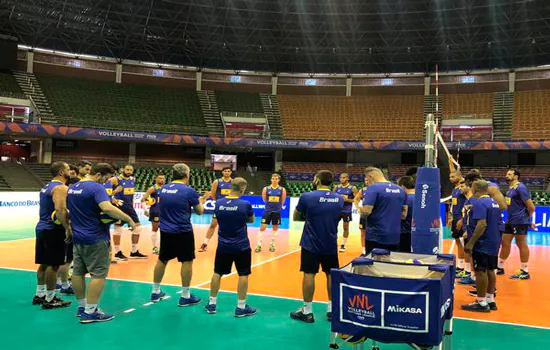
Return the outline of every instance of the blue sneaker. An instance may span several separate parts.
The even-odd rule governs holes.
[[[77,310],[77,312],[75,316],[78,318],[80,318],[85,312],[85,308],[83,307],[78,307]]]
[[[166,297],[166,293],[162,291],[158,292],[160,293],[153,293],[152,292],[150,301],[156,303],[162,300]]]
[[[190,298],[185,298],[181,297],[178,304],[179,307],[183,307],[196,305],[201,303],[203,301],[200,299],[193,295],[190,295]]]
[[[207,304],[205,307],[206,312],[209,314],[216,314],[217,312],[217,305],[215,304]]]
[[[97,308],[95,312],[94,313],[90,314],[84,312],[81,316],[80,319],[80,323],[83,324],[98,322],[105,322],[113,320],[116,317],[113,315],[104,313],[98,309]]]
[[[62,296],[70,296],[74,295],[74,291],[71,285],[67,288],[61,288],[59,293],[61,297]]]
[[[56,284],[56,288],[55,286],[56,291],[58,291],[62,289],[62,285],[60,284]]]
[[[248,305],[246,305],[244,309],[238,308],[235,309],[235,317],[240,318],[244,317],[251,316],[255,315],[257,313],[257,309],[253,308]]]
[[[504,268],[497,268],[496,274],[499,275],[504,275],[505,273],[505,272]]]
[[[466,277],[461,279],[458,281],[458,284],[463,285],[474,285],[476,284],[474,280],[470,277]]]
[[[510,279],[527,280],[531,279],[530,278],[530,274],[527,272],[523,270],[519,270],[519,271],[514,274],[515,275],[510,276]]]

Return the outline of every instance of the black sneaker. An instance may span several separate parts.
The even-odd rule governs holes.
[[[346,251],[346,247],[343,243],[340,247],[339,252],[344,252]]]
[[[477,297],[477,290],[478,289],[474,288],[473,289],[469,291],[469,295],[475,297]],[[496,298],[497,292],[495,289],[494,297]]]
[[[138,249],[135,253],[131,253],[130,256],[131,259],[147,259],[147,255],[141,254]]]
[[[489,305],[487,305],[483,306],[476,301],[470,304],[462,305],[461,308],[463,310],[473,312],[488,313],[491,311]]]
[[[497,311],[498,309],[496,302],[492,301],[494,302],[488,302],[488,305],[491,311]]]
[[[68,307],[71,303],[70,301],[66,301],[62,300],[57,297],[55,297],[50,301],[45,300],[42,304],[42,308],[45,309],[52,309]]]
[[[504,275],[505,273],[505,272],[504,268],[497,268],[496,275]]]
[[[327,321],[331,322],[332,316],[332,312],[327,312],[326,315]]]
[[[123,261],[127,261],[129,259],[121,252],[123,251],[120,251],[116,253],[114,257],[115,257],[115,260]]]
[[[290,314],[290,317],[295,320],[298,320],[307,323],[314,323],[315,321],[313,313],[305,314],[304,314],[302,309],[299,310],[295,312],[291,312]]]
[[[33,297],[32,304],[33,305],[42,305],[45,301],[45,296],[41,297],[40,297],[36,295]]]

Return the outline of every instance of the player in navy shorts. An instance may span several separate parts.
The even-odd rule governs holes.
[[[158,240],[159,220],[160,216],[159,209],[159,193],[162,187],[166,183],[166,178],[164,174],[158,174],[155,178],[155,184],[148,189],[144,194],[141,199],[142,208],[144,208],[144,215],[148,217],[151,223],[152,227],[152,231],[151,238],[153,246],[152,253],[156,255],[159,255]],[[147,204],[150,207],[147,211]]]
[[[344,207],[340,217],[343,222],[343,236],[342,243],[340,246],[340,252],[345,252],[347,240],[349,236],[349,224],[352,220],[352,209],[355,197],[358,191],[357,188],[349,183],[349,175],[346,173],[342,173],[340,176],[340,185],[335,186],[333,190],[334,192],[343,196],[344,200]]]
[[[530,193],[526,186],[519,181],[521,176],[519,170],[515,169],[510,169],[506,174],[506,179],[509,183],[509,187],[506,198],[508,209],[508,215],[504,233],[502,237],[502,246],[500,254],[498,270],[497,274],[504,275],[504,264],[510,253],[512,240],[515,240],[519,250],[521,266],[519,271],[509,278],[516,279],[526,280],[531,278],[528,269],[529,253],[529,247],[526,240],[529,228],[536,231],[538,229],[532,219],[535,209]]]
[[[265,187],[262,191],[262,197],[265,204],[265,209],[263,214],[259,232],[258,235],[258,240],[255,252],[261,252],[262,246],[262,237],[268,225],[272,225],[272,236],[269,250],[274,253],[275,249],[275,241],[278,231],[279,226],[281,223],[281,211],[287,196],[286,189],[279,186],[279,183],[281,178],[279,174],[272,174],[271,179],[271,185]]]
[[[367,179],[364,177],[364,187],[358,190],[357,194],[355,196],[354,201],[354,205],[358,212],[360,216],[359,221],[359,226],[361,237],[362,255],[365,255],[365,245],[366,229],[367,225],[366,216],[360,214],[360,208],[363,204],[364,199],[364,195],[368,187]]]

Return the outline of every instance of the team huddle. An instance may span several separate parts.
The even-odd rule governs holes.
[[[98,306],[110,265],[128,259],[120,248],[122,225],[127,224],[132,233],[130,259],[143,259],[148,257],[137,250],[142,229],[134,205],[135,183],[132,165],[126,165],[117,176],[116,166],[105,163],[92,164],[83,162],[74,167],[62,162],[56,162],[51,165],[52,180],[40,191],[40,218],[36,228],[37,289],[32,303],[47,309],[68,307],[71,303],[57,297],[74,295],[78,304],[77,316],[82,324],[112,320],[115,316],[103,312]],[[181,295],[177,306],[184,307],[200,304],[202,300],[190,292],[195,254],[195,238],[190,216],[204,214],[204,204],[210,196],[215,202],[213,218],[199,252],[205,252],[217,228],[218,240],[209,297],[204,310],[211,315],[217,313],[217,299],[222,277],[230,273],[234,265],[238,275],[236,317],[253,316],[258,311],[247,304],[248,279],[251,273],[252,249],[246,225],[255,221],[252,205],[241,197],[247,189],[247,181],[241,177],[233,178],[231,168],[223,168],[221,178],[214,181],[211,191],[201,196],[189,185],[190,169],[185,163],[172,166],[172,182],[166,183],[166,175],[158,174],[154,183],[140,199],[152,226],[153,254],[158,255],[150,299],[154,304],[170,297],[161,288],[167,264],[176,258],[181,265]],[[380,168],[368,167],[365,171],[365,187],[359,190],[349,183],[349,175],[340,174],[340,184],[333,187],[334,175],[329,171],[319,171],[313,179],[314,191],[301,195],[293,215],[294,220],[305,222],[300,243],[301,251],[300,270],[303,274],[303,307],[289,315],[292,319],[314,323],[312,307],[316,275],[320,269],[326,274],[329,299],[331,294],[330,270],[340,267],[338,253],[346,250],[353,205],[357,208],[360,218],[362,254],[367,256],[375,247],[394,251],[411,252],[411,232],[415,182],[414,174],[405,175],[395,184],[387,180]],[[495,310],[496,274],[504,274],[504,263],[510,252],[510,245],[514,237],[520,249],[522,263],[520,271],[513,278],[528,279],[528,248],[524,239],[534,210],[527,189],[519,182],[520,172],[512,170],[506,174],[511,186],[506,201],[496,186],[483,180],[479,172],[472,171],[464,178],[454,169],[449,180],[455,185],[452,202],[452,232],[459,248],[458,276],[462,277],[459,283],[476,284],[476,302],[462,307],[466,310],[485,312]],[[281,175],[273,174],[270,185],[263,188],[262,195],[265,206],[254,251],[260,254],[266,229],[271,224],[272,232],[269,251],[276,251],[276,239],[287,194],[279,184]],[[502,228],[501,210],[509,208],[508,224]],[[342,243],[338,246],[338,224],[342,219],[344,231]],[[333,312],[328,302],[326,318],[330,321]],[[71,263],[73,268],[71,285],[67,278]],[[114,225],[112,245],[110,227]],[[86,286],[86,274],[92,277]]]

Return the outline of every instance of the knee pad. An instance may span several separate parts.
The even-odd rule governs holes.
[[[122,227],[118,225],[116,225],[114,226],[113,235],[116,236],[121,236],[122,234]]]

